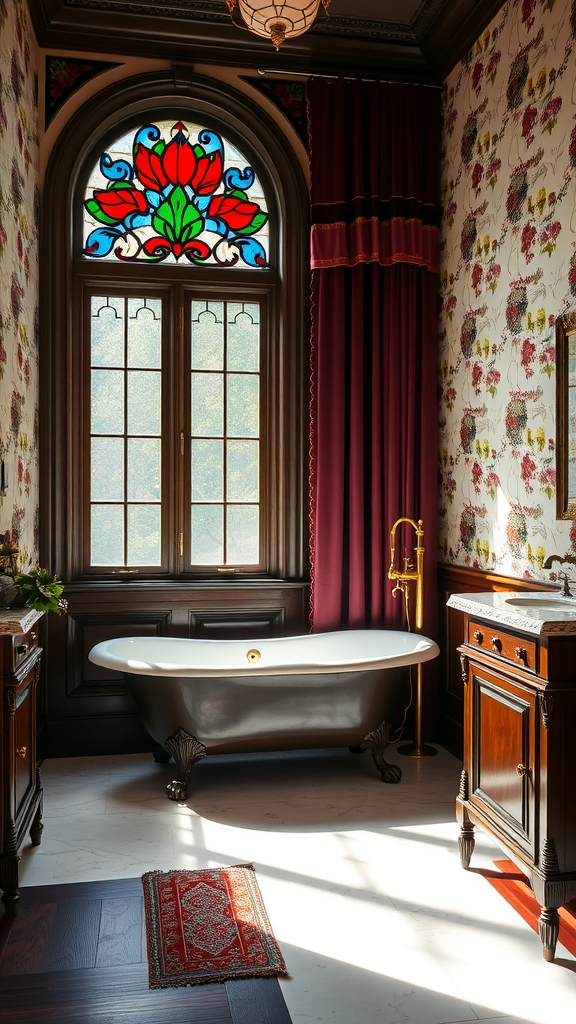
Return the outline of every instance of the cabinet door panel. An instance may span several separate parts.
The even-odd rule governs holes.
[[[511,685],[488,672],[475,670],[472,678],[474,707],[474,761],[472,767],[472,802],[486,809],[499,820],[500,827],[525,850],[532,851],[534,847],[534,776],[533,727],[535,707],[534,694]]]
[[[17,704],[15,718],[15,756],[14,769],[15,809],[17,818],[24,800],[34,786],[34,773],[32,761],[33,729],[32,715],[33,711],[33,702],[30,698],[30,688],[26,687],[20,696]]]

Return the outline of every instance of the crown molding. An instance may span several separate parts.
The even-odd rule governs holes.
[[[399,79],[438,84],[470,48],[502,4],[504,0],[423,0],[410,22],[334,16],[319,19],[307,34],[286,42],[276,54],[268,41],[232,25],[223,0],[51,0],[28,0],[39,45],[44,48],[115,55],[164,58],[181,63],[194,62],[251,69],[264,66],[280,73],[289,71],[304,75],[311,73]],[[398,12],[402,11],[402,0],[398,0]]]

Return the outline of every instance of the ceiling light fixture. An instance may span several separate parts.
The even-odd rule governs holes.
[[[307,31],[312,25],[317,15],[321,2],[327,16],[330,0],[226,0],[233,23],[271,41],[277,50],[286,39],[297,37]],[[237,5],[244,24],[234,20],[234,13]]]

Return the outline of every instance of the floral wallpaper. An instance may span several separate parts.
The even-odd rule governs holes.
[[[576,554],[576,524],[555,521],[555,317],[576,306],[576,0],[509,0],[445,84],[442,183],[443,204],[439,395],[440,417],[440,558],[444,561],[546,580],[555,578],[543,563],[550,554]]]
[[[0,547],[14,543],[20,545],[22,566],[27,567],[37,559],[38,537],[38,229],[39,197],[38,193],[37,80],[35,72],[35,41],[27,6],[22,0],[0,0],[0,460],[5,466],[5,492],[0,491]]]

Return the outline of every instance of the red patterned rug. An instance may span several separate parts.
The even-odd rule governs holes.
[[[499,873],[486,874],[487,881],[499,892],[533,930],[538,933],[538,920],[541,909],[530,888],[525,877],[519,870],[514,863],[508,860],[503,860],[493,862]],[[576,899],[559,909],[560,924],[559,941],[572,955],[576,957]]]
[[[272,932],[252,864],[192,871],[147,872],[143,877],[150,988],[175,987],[224,981],[228,979],[282,975],[287,974],[284,961]]]

